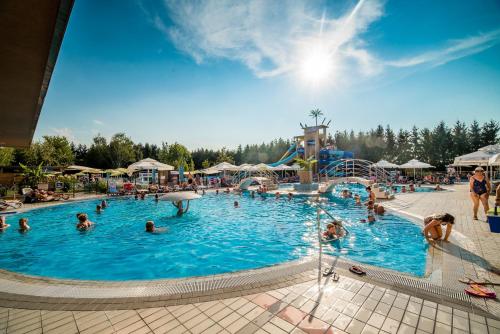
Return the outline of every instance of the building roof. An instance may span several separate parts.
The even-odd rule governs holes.
[[[73,5],[74,0],[28,1],[10,0],[2,0],[0,15],[0,78],[0,119],[2,120],[0,128],[0,146],[25,147],[30,145],[33,137],[62,41]]]

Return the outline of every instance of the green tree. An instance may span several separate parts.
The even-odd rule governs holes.
[[[173,165],[176,169],[183,165],[185,170],[188,170],[189,166],[188,167],[188,162],[190,162],[192,158],[190,153],[188,149],[184,146],[176,142],[173,144],[168,146],[168,152],[166,156],[166,163]]]
[[[39,166],[31,167],[27,166],[23,164],[20,164],[20,166],[24,172],[22,174],[23,178],[22,184],[27,185],[32,188],[37,188],[38,184],[45,178],[47,174],[44,172],[43,167],[43,162],[38,165]]]
[[[216,159],[216,163],[227,162],[233,164],[234,164],[234,159],[230,152],[224,147],[218,152],[218,154]]]
[[[109,160],[111,168],[116,168],[125,167],[129,165],[134,162],[136,158],[134,148],[134,144],[131,139],[127,137],[124,133],[119,133],[112,136],[109,145]]]
[[[440,169],[444,169],[445,165],[449,164],[452,159],[453,153],[451,149],[452,147],[451,133],[449,129],[442,120],[434,129],[432,133],[432,137],[433,149],[431,155],[431,159],[430,163],[436,167]]]
[[[100,135],[98,135],[93,138],[93,141],[87,153],[87,165],[91,167],[105,169],[110,167],[110,160],[109,151],[106,138]]]
[[[14,148],[0,147],[0,166],[10,166],[10,165],[14,160],[15,157],[14,154],[15,151]]]
[[[468,140],[467,132],[467,128],[466,124],[459,121],[457,121],[454,126],[452,130],[452,152],[454,157],[459,156],[470,152],[470,146]]]
[[[481,129],[481,147],[497,144],[498,142],[498,133],[500,129],[500,128],[499,124],[495,121],[494,120],[490,120],[490,121],[484,123]]]
[[[410,134],[407,130],[400,129],[398,133],[396,141],[397,141],[397,147],[396,154],[397,152],[396,160],[398,164],[402,164],[408,161],[413,158],[412,154],[411,145],[409,140]]]
[[[421,153],[421,145],[419,133],[419,129],[415,126],[413,126],[410,134],[411,150],[413,157],[416,158],[420,159]]]
[[[211,164],[209,161],[210,160],[205,159],[202,163],[202,168],[205,169],[209,168]]]
[[[385,158],[390,161],[394,160],[396,156],[396,151],[395,153],[396,147],[396,137],[393,130],[391,129],[389,125],[388,124],[385,130],[385,135],[386,147],[384,157]]]
[[[323,112],[319,109],[314,109],[309,112],[309,116],[315,119],[315,125],[317,126],[318,124],[317,119],[319,118],[317,117],[323,116]]]
[[[470,147],[471,151],[475,151],[482,147],[483,140],[482,139],[481,129],[479,124],[475,119],[470,126],[469,129],[468,136],[468,140]]]

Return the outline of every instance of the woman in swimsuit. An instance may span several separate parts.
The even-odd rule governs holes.
[[[473,219],[476,220],[479,218],[477,216],[480,202],[482,203],[484,210],[485,214],[487,214],[489,207],[488,203],[489,193],[491,190],[491,185],[489,181],[485,176],[483,168],[477,167],[474,172],[474,173],[470,178],[470,195],[473,202],[473,212],[474,216]]]
[[[441,226],[444,225],[446,226],[446,230],[445,235],[443,241],[448,242],[449,235],[450,235],[452,230],[452,226],[455,221],[455,217],[447,213],[440,215],[434,215],[424,218],[424,226],[423,233],[427,241],[431,244],[442,238],[442,230]]]

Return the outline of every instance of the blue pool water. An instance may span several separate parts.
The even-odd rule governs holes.
[[[317,253],[318,244],[314,209],[305,198],[296,197],[290,201],[285,198],[259,197],[252,199],[249,195],[207,194],[198,200],[192,201],[190,211],[182,217],[175,217],[175,208],[168,202],[155,202],[151,196],[142,201],[131,198],[118,198],[109,200],[110,207],[101,214],[94,213],[97,200],[70,203],[8,216],[11,227],[1,234],[2,255],[0,259],[0,268],[27,274],[62,278],[100,280],[120,280],[174,278],[215,274],[262,267],[276,264]],[[359,223],[359,218],[366,218],[366,208],[356,207],[351,199],[341,199],[334,192],[324,205],[333,214],[345,220],[351,234],[342,241],[326,246],[325,253],[338,254],[354,260],[418,275],[424,275],[427,248],[419,227],[400,217],[388,214],[372,225]],[[87,212],[96,227],[83,233],[75,229],[77,212]],[[146,220],[154,220],[156,225],[166,227],[168,231],[162,234],[150,234],[143,231]],[[23,234],[17,231],[17,222],[20,217],[28,217],[32,230]],[[353,191],[366,195],[362,189],[352,186]],[[240,202],[241,208],[232,207],[235,200]],[[328,221],[325,217],[321,224],[326,225]]]
[[[415,186],[415,192],[433,192],[435,191],[433,187],[427,186],[423,186],[419,187]],[[396,185],[396,193],[401,193],[402,187],[401,185]],[[406,185],[406,191],[409,192],[409,187],[410,186]],[[391,186],[390,188],[392,188]]]

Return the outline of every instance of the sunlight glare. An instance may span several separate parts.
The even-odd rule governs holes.
[[[333,68],[333,60],[331,56],[325,48],[318,46],[311,48],[303,54],[302,61],[300,65],[300,74],[303,80],[311,84],[319,84],[323,83],[331,76]]]

